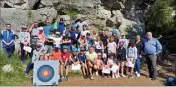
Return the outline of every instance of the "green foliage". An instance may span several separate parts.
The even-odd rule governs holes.
[[[0,61],[1,59],[0,66],[0,76],[1,74],[0,79],[0,86],[16,86],[22,84],[24,81],[29,80],[31,79],[25,77],[24,70],[25,69],[24,65],[19,62],[19,58],[16,52],[11,60],[8,59],[6,54],[5,53],[1,51],[0,54]],[[2,71],[2,67],[7,64],[11,64],[14,69],[14,71],[12,72],[6,73]],[[26,61],[26,63],[30,62],[28,61],[30,60]]]
[[[73,15],[79,14],[79,11],[74,9],[67,9],[69,10],[65,13],[70,16],[75,16]]]
[[[28,18],[32,18],[33,16],[32,11],[30,10],[28,10]]]
[[[171,31],[174,29],[174,20],[172,16],[171,15],[174,10],[174,6],[173,8],[172,3],[175,1],[173,0],[156,0],[155,4],[151,7],[147,13],[145,23],[146,27],[146,31],[152,31],[155,36],[158,36],[160,34]]]

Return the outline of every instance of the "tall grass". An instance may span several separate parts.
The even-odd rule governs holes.
[[[14,54],[10,60],[9,60],[7,56],[4,52],[0,51],[0,86],[15,86],[23,84],[24,81],[29,80],[31,79],[25,77],[24,70],[25,67],[23,66],[26,65],[28,63],[29,59],[27,60],[25,64],[21,64],[20,60],[19,62],[19,57],[16,52]],[[7,64],[11,64],[11,65],[14,69],[14,71],[13,72],[9,72],[7,73],[2,71],[2,67]]]

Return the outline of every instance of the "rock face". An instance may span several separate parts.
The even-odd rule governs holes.
[[[119,24],[120,23],[121,24],[119,28],[120,28],[122,32],[126,32],[126,28],[129,27],[135,32],[143,32],[144,28],[144,23],[143,18],[144,18],[143,14],[145,13],[145,9],[139,10],[135,9],[137,8],[136,3],[140,2],[137,0],[89,0],[1,0],[0,6],[1,8],[1,18],[0,22],[3,30],[4,28],[5,30],[5,24],[9,23],[12,24],[12,28],[17,29],[21,28],[19,27],[33,21],[44,21],[46,17],[47,16],[48,16],[50,20],[57,15],[58,15],[66,20],[66,24],[69,24],[73,22],[73,20],[74,20],[78,19],[80,15],[84,15],[87,20],[87,21],[91,28],[97,30],[101,30],[103,29],[108,30],[115,25]]]

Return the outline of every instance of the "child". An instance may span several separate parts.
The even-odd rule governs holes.
[[[130,42],[127,49],[126,54],[127,63],[126,64],[127,67],[126,72],[129,78],[133,77],[133,70],[135,63],[136,58],[137,60],[137,49],[134,42]],[[130,74],[128,74],[129,70],[130,68]]]
[[[40,59],[41,49],[41,45],[37,45],[35,50],[33,52],[32,60],[28,63],[25,73],[26,77],[28,75],[31,68],[33,68],[34,62],[39,60]]]
[[[54,38],[54,45],[60,48],[62,43],[62,36],[60,36],[60,32],[56,32],[56,38]]]
[[[78,53],[78,58],[80,62],[82,69],[83,73],[83,77],[86,78],[88,78],[88,71],[86,63],[86,56],[84,52],[85,50],[82,48],[80,51],[79,55]]]
[[[109,54],[108,65],[110,66],[112,73],[112,78],[114,79],[115,78],[119,78],[119,66],[115,63],[114,59],[115,55],[116,54],[113,53]]]
[[[98,53],[98,56],[96,60],[95,58],[95,62],[94,69],[96,70],[96,74],[98,77],[98,74],[99,76],[98,71],[102,69],[103,62],[102,59],[101,61],[102,57],[101,53]]]
[[[61,82],[63,78],[64,80],[63,73],[63,68],[67,69],[66,70],[65,78],[66,82],[68,79],[68,75],[69,69],[70,61],[74,62],[71,57],[70,53],[68,51],[68,47],[67,46],[63,46],[63,52],[61,54],[60,65],[61,63],[60,68],[60,73],[61,71],[60,76],[61,79],[60,80]]]
[[[119,48],[117,50],[117,57],[118,65],[120,68],[121,75],[122,77],[126,77],[124,74],[124,63],[126,60],[126,49],[124,47],[124,42],[120,42],[119,44]]]
[[[55,60],[59,62],[61,59],[61,54],[60,47],[55,46],[55,48],[51,54],[50,53],[50,58],[51,60]],[[60,69],[59,72],[60,74]]]
[[[110,68],[108,64],[107,63],[108,61],[106,53],[103,53],[102,59],[103,65],[102,72],[102,76],[103,78],[106,73],[107,76],[107,78],[110,74]],[[106,69],[106,72],[105,71]]]
[[[43,27],[39,27],[39,29],[38,39],[37,43],[38,43],[42,45],[43,45],[45,41],[45,37],[46,37],[43,30]]]
[[[77,48],[73,48],[72,51],[72,60],[73,60],[75,64],[72,64],[72,70],[80,70],[81,67],[80,62],[78,58],[78,49]]]
[[[107,46],[108,50],[108,54],[112,53],[115,54],[116,54],[116,50],[117,46],[115,42],[114,43],[114,38],[112,37],[111,36]]]

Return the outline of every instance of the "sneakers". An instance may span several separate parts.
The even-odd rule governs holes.
[[[65,79],[65,81],[68,81],[68,76],[66,76]]]
[[[156,77],[152,78],[150,79],[152,80],[156,80]]]
[[[112,78],[115,79],[115,75],[113,74],[112,73]]]
[[[25,73],[25,77],[28,77],[28,75],[29,74]]]
[[[98,72],[96,72],[96,76],[99,76]]]
[[[122,77],[127,77],[123,74],[121,74]]]
[[[91,76],[90,79],[93,80],[94,80],[93,76]]]
[[[133,76],[131,73],[128,77],[128,78],[132,78]]]
[[[140,73],[139,73],[136,71],[135,73],[137,77],[140,77]]]
[[[115,78],[119,78],[120,76],[117,74],[115,74]]]

